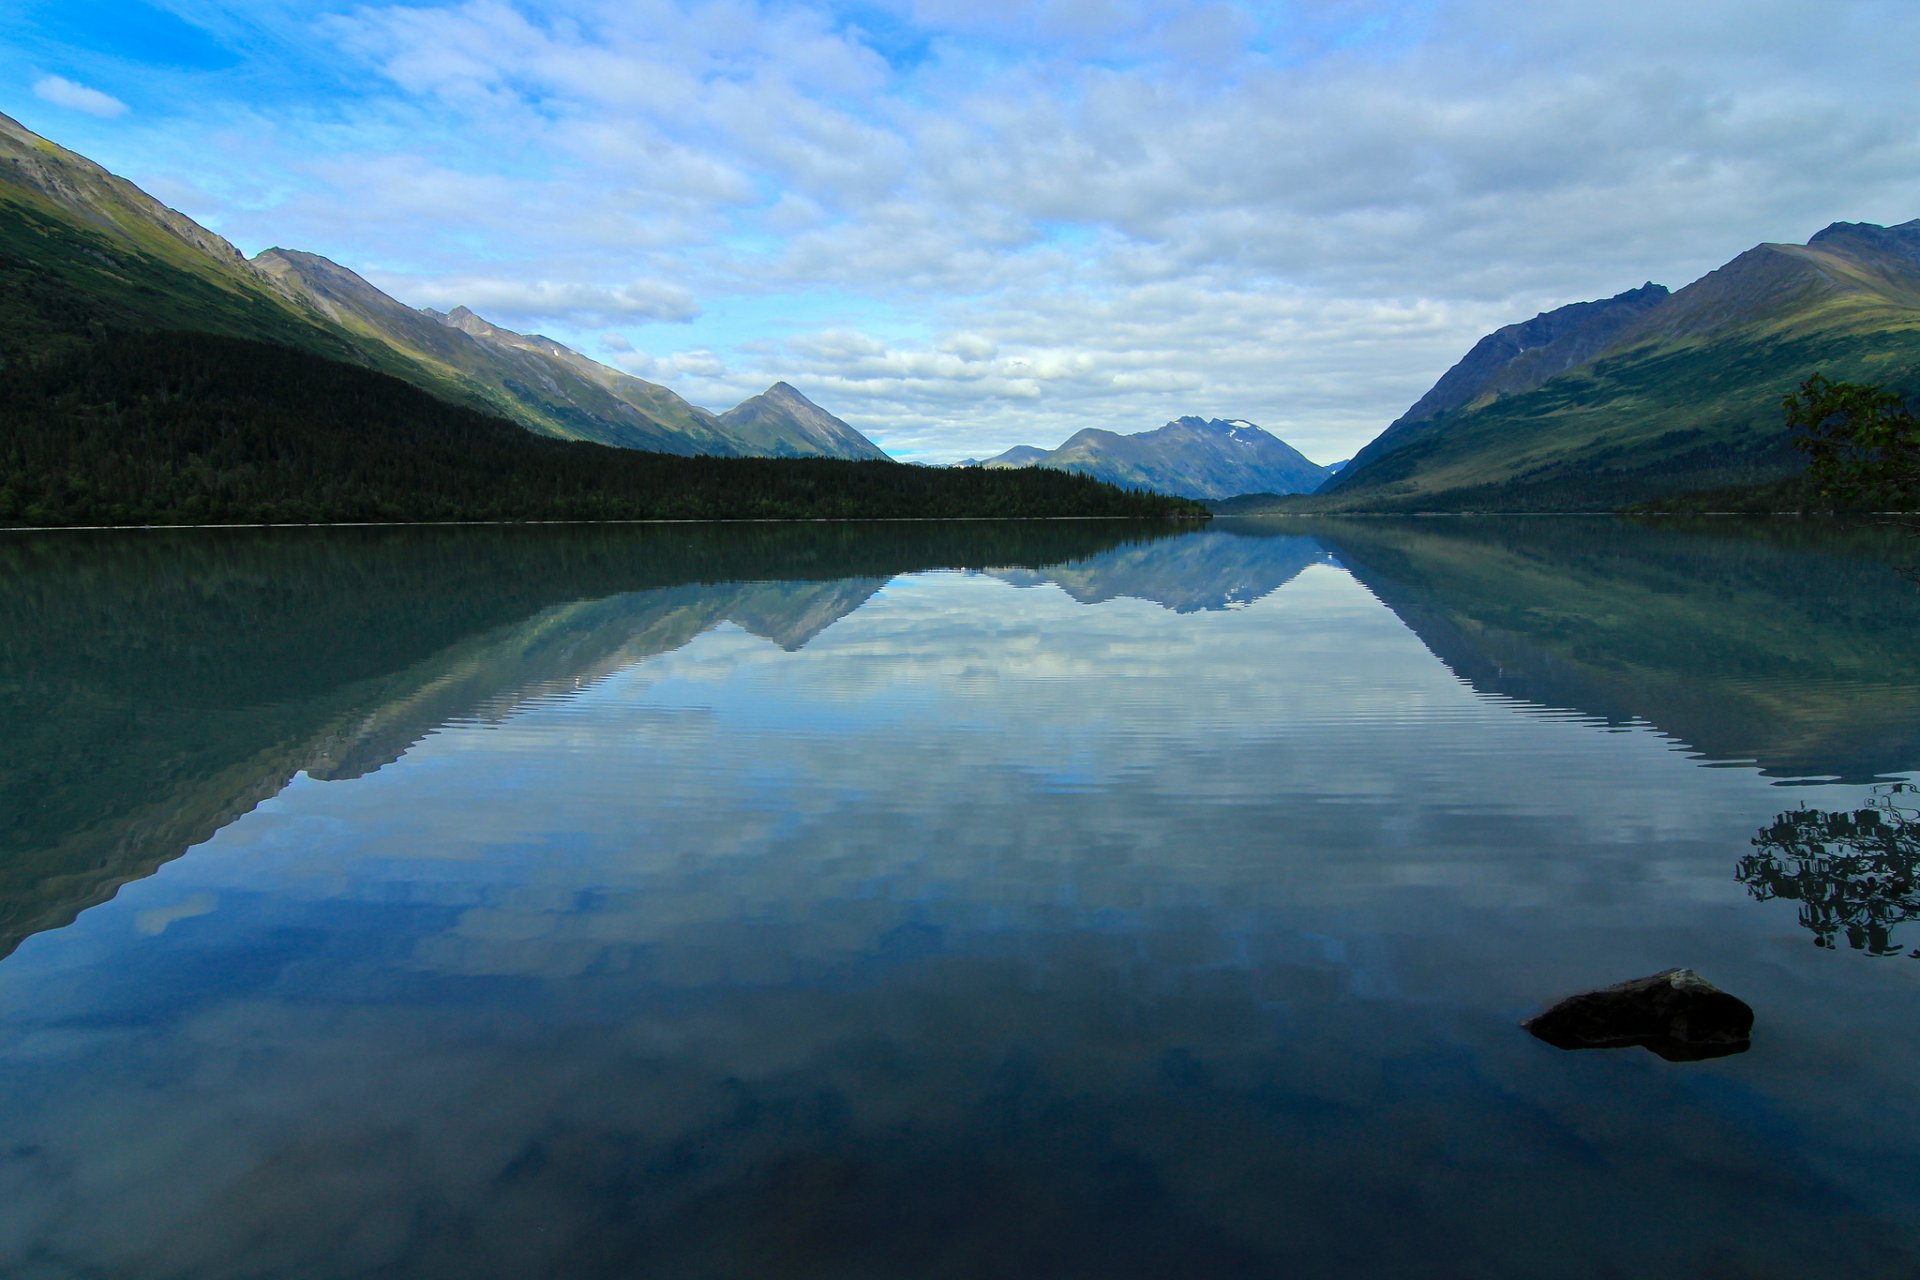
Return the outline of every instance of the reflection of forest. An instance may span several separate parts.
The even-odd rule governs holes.
[[[431,528],[13,535],[0,543],[0,798],[0,957],[33,932],[61,925],[276,793],[297,772],[338,779],[380,768],[433,728],[457,717],[497,718],[527,699],[574,687],[685,643],[725,620],[793,649],[862,603],[894,574],[946,567],[989,569],[1068,562],[1171,535],[1169,528],[1123,521]]]
[[[1902,947],[1893,940],[1894,927],[1920,916],[1920,810],[1912,803],[1920,788],[1905,783],[1886,787],[1868,806],[1852,812],[1830,812],[1802,808],[1783,813],[1753,838],[1754,852],[1741,857],[1736,875],[1758,901],[1780,899],[1798,901],[1800,924],[1814,934],[1818,946],[1835,950],[1842,935],[1851,949],[1878,956],[1901,954]],[[1920,947],[1905,953],[1920,959]]]
[[[1914,635],[1920,635],[1920,596],[1897,573],[1913,550],[1897,529],[1793,520],[1639,524],[1608,518],[1461,518],[1443,519],[1324,519],[1275,522],[1318,540],[1460,677],[1478,691],[1622,723],[1645,721],[1711,760],[1753,763],[1772,776],[1883,783],[1920,766],[1920,670],[1912,661]]]

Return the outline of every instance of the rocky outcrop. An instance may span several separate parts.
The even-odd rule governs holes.
[[[1669,1061],[1691,1061],[1739,1053],[1749,1048],[1754,1011],[1743,1001],[1715,987],[1690,969],[1679,968],[1568,997],[1520,1025],[1538,1038],[1561,1049],[1643,1047]]]

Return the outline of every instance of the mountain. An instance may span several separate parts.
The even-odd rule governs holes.
[[[1003,468],[1025,467],[1042,463],[1049,457],[1051,451],[1032,446],[1019,445],[993,457],[970,465]]]
[[[1546,365],[1500,364],[1499,352],[1517,347],[1524,325],[1489,336],[1459,365],[1306,504],[1321,510],[1603,509],[1692,491],[1782,484],[1805,470],[1784,429],[1779,401],[1813,372],[1920,392],[1920,219],[1894,227],[1836,222],[1803,245],[1762,244],[1664,299],[1647,288],[1539,317],[1567,355],[1578,355],[1608,327],[1626,321],[1604,347],[1570,369],[1533,381]]]
[[[785,415],[749,412],[738,432],[664,387],[629,376],[544,337],[500,329],[461,307],[448,314],[405,306],[348,269],[314,254],[274,247],[249,261],[228,242],[93,163],[0,116],[0,361],[83,347],[104,330],[182,330],[254,339],[393,374],[443,399],[505,418],[537,434],[682,455],[886,457],[857,431],[813,406],[782,383],[768,393],[787,408]]]
[[[884,460],[888,456],[854,428],[819,407],[787,383],[778,381],[767,391],[745,401],[718,418],[718,427],[741,452],[774,457],[816,456]]]
[[[1615,343],[1636,320],[1671,296],[1667,288],[1652,282],[1604,300],[1571,304],[1495,331],[1483,338],[1410,408],[1348,462],[1357,467],[1408,442],[1447,413],[1531,389],[1568,370],[1586,363]]]
[[[1315,465],[1283,441],[1248,421],[1183,417],[1154,430],[1128,436],[1098,429],[1081,430],[1054,451],[1020,445],[978,465],[992,470],[1036,466],[1080,472],[1114,484],[1210,500],[1257,492],[1284,494],[1312,492],[1328,477],[1329,469]]]
[[[369,349],[323,317],[280,294],[231,245],[127,182],[0,115],[0,366],[86,349],[105,332],[180,330],[253,338],[320,356],[400,372],[406,361]],[[442,381],[429,389],[451,395],[458,390]]]
[[[349,331],[384,346],[411,361],[436,369],[469,389],[473,400],[540,434],[677,454],[732,455],[741,452],[714,426],[712,417],[666,389],[614,371],[545,338],[530,338],[492,325],[462,307],[450,314],[406,307],[353,272],[318,255],[273,247],[252,260],[253,265],[290,298],[308,306]]]

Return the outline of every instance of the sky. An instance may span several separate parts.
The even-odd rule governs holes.
[[[905,461],[947,462],[1027,443],[1050,447],[1087,426],[1137,433],[1184,414],[1253,420],[1323,464],[1349,456],[1406,408],[1485,332],[1551,308],[1656,281],[1677,289],[1760,241],[1803,241],[1833,220],[1899,223],[1920,216],[1920,4],[1883,0],[1328,0],[1259,4],[1212,0],[882,0],[837,4],[712,0],[253,0],[8,0],[0,20],[0,112],[106,166],[253,253],[275,245],[327,255],[413,306],[468,306],[499,325],[549,336],[719,411],[783,379]]]

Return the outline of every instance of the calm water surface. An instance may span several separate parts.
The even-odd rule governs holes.
[[[1920,551],[1873,531],[1451,520],[1249,523],[1166,537],[1125,525],[8,535],[0,565],[0,1273],[10,1277],[1912,1276],[1920,1270],[1918,825],[1900,785],[1920,771],[1920,595],[1895,570]],[[1750,1053],[1680,1065],[1639,1050],[1561,1053],[1515,1025],[1558,996],[1676,965],[1692,966],[1757,1009]]]

